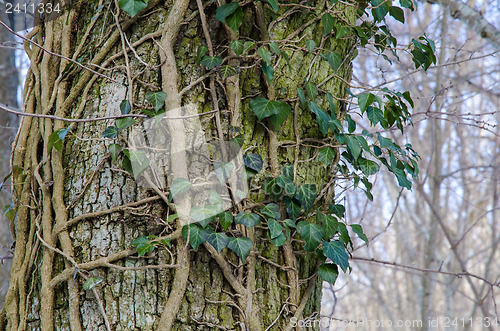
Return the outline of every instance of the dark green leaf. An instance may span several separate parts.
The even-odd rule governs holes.
[[[304,248],[306,251],[311,252],[315,250],[319,245],[324,234],[324,228],[319,225],[310,223],[305,221],[302,221],[297,224],[297,228],[302,237],[306,242]]]
[[[149,0],[119,0],[119,6],[128,14],[132,17],[136,16],[139,12],[146,8]]]
[[[138,255],[140,257],[145,255],[154,251],[155,247],[153,244],[139,244],[136,249],[137,249]]]
[[[229,65],[226,65],[219,67],[217,70],[223,79],[225,79],[228,77],[236,75],[238,72],[239,71],[235,68]]]
[[[204,45],[202,45],[198,47],[197,54],[196,63],[199,64],[203,57],[208,51],[208,47]]]
[[[239,28],[242,24],[242,20],[243,12],[241,8],[242,7],[238,7],[232,14],[226,17],[226,22],[229,27],[235,32],[237,33]]]
[[[301,204],[303,208],[304,208],[306,212],[309,212],[312,207],[317,196],[317,192],[316,185],[312,184],[305,184],[299,187],[298,188],[295,197]]]
[[[325,281],[333,285],[334,285],[336,280],[338,276],[338,269],[337,265],[333,264],[323,264],[319,266],[318,271],[318,275]]]
[[[356,129],[356,124],[349,114],[346,114],[345,117],[345,119],[348,124],[348,131],[349,133],[353,133]]]
[[[238,1],[227,4],[226,4],[217,8],[215,18],[221,22],[225,22],[226,18],[233,13],[239,8]]]
[[[123,151],[125,155],[124,162],[128,160],[130,169],[125,169],[133,175],[136,180],[149,166],[150,162],[146,155],[145,151],[139,150],[132,150],[124,149]]]
[[[222,227],[226,230],[232,225],[233,221],[233,214],[229,212],[225,212],[219,215],[219,221]]]
[[[323,224],[325,231],[325,239],[329,240],[331,238],[337,233],[338,223],[338,221],[336,217],[331,215],[324,215],[323,219],[322,217]]]
[[[245,166],[257,172],[261,172],[263,165],[263,161],[261,156],[257,153],[253,153],[249,154],[243,155],[243,159]]]
[[[342,58],[341,58],[340,54],[339,54],[335,52],[331,52],[327,54],[325,53],[321,54],[322,59],[328,62],[334,71],[337,72],[337,71],[340,66],[342,62]]]
[[[279,4],[277,0],[266,0],[271,6],[273,10],[276,13],[277,12],[279,8]]]
[[[264,48],[263,47],[259,47],[258,50],[258,52],[260,56],[268,66],[271,66],[272,58],[272,56],[270,52]]]
[[[283,228],[281,224],[279,222],[272,218],[271,217],[268,221],[268,227],[269,231],[270,239],[274,239],[283,234]]]
[[[274,203],[271,203],[264,206],[260,209],[260,212],[264,215],[270,218],[277,219],[277,220],[281,219],[281,215],[279,206],[278,205]]]
[[[149,238],[145,236],[142,236],[135,239],[135,240],[131,242],[131,245],[136,247],[142,244],[150,244],[151,242]]]
[[[270,101],[266,99],[261,97],[257,97],[250,101],[250,107],[260,121],[264,118],[268,117],[285,112],[290,112],[290,105],[284,102],[280,101]]]
[[[235,41],[231,41],[230,43],[230,47],[234,52],[237,56],[239,56],[243,54],[243,49],[244,41],[242,40],[237,40]]]
[[[368,247],[369,242],[367,237],[364,233],[361,225],[357,224],[353,224],[351,225],[350,225],[353,231],[357,234],[359,238],[363,240],[366,244]]]
[[[55,131],[49,135],[48,149],[49,153],[53,147],[60,152],[62,151],[63,141],[69,130],[69,126],[68,128],[63,128]]]
[[[250,253],[253,243],[251,239],[246,237],[240,237],[236,238],[234,237],[230,237],[227,246],[228,248],[237,254],[237,256],[242,260],[243,264]]]
[[[82,286],[83,289],[87,291],[90,290],[92,290],[96,286],[101,283],[104,282],[104,278],[97,276],[95,277],[91,277],[86,280]]]
[[[350,152],[355,160],[360,156],[362,150],[361,149],[359,141],[357,140],[355,136],[347,136],[347,147]]]
[[[203,229],[197,224],[187,224],[189,225],[185,225],[182,229],[182,234],[185,239],[189,239],[189,243],[192,247],[192,248],[196,250],[197,249],[199,245],[203,244],[206,240],[205,236],[203,234]]]
[[[296,228],[296,222],[294,220],[288,219],[286,219],[282,222],[289,227],[294,228]]]
[[[120,105],[120,108],[122,115],[126,115],[130,113],[131,109],[131,105],[129,101],[127,100],[123,100]]]
[[[181,194],[187,191],[191,188],[192,185],[187,179],[183,178],[176,178],[170,187],[170,192],[175,199],[175,195]]]
[[[210,56],[204,56],[201,61],[200,63],[209,69],[218,66],[222,64],[222,58],[219,56],[212,57]]]
[[[262,64],[262,70],[265,75],[268,82],[271,83],[274,77],[274,70],[272,66],[271,65],[267,65],[264,61]]]
[[[322,16],[323,34],[323,36],[330,34],[333,28],[335,23],[335,19],[328,13],[324,13]]]
[[[265,192],[269,194],[274,201],[278,201],[279,199],[283,194],[283,189],[276,183],[276,179],[270,177],[265,179],[262,186]]]
[[[317,86],[316,85],[309,82],[308,81],[305,85],[305,90],[309,98],[314,101],[318,94]]]
[[[330,165],[335,158],[336,152],[335,154],[335,150],[329,147],[324,147],[319,150],[319,161],[323,163],[326,166]]]
[[[282,168],[282,172],[283,176],[287,177],[291,180],[293,181],[294,178],[293,165],[289,164],[284,164]]]
[[[361,171],[362,171],[365,176],[369,176],[374,174],[378,172],[380,167],[379,164],[371,160],[365,159],[360,157],[357,161],[360,166]]]
[[[219,253],[228,245],[229,239],[225,233],[218,233],[208,228],[203,231],[203,235],[207,238],[206,239],[216,250]]]
[[[338,217],[341,219],[344,218],[345,212],[345,208],[343,205],[339,204],[332,204],[329,206],[329,210],[333,213]]]
[[[160,92],[149,92],[146,94],[146,98],[148,102],[152,103],[156,112],[158,112],[163,106],[167,97],[166,93],[162,91],[158,91]]]
[[[349,233],[345,224],[341,222],[339,222],[338,225],[339,238],[340,240],[344,245],[351,244],[351,248],[352,246],[352,242],[350,238]]]
[[[284,233],[281,233],[280,235],[275,238],[271,239],[273,243],[276,247],[281,247],[286,241],[286,237]]]
[[[282,174],[283,175],[279,175],[276,179],[276,184],[285,190],[285,191],[289,196],[293,196],[294,195],[296,191],[296,187],[292,180],[288,177]]]
[[[378,108],[369,106],[368,108],[367,106],[367,114],[368,118],[372,124],[373,125],[375,125],[380,122],[382,123],[384,120],[384,118],[382,110]],[[383,125],[382,125],[383,127],[385,126]]]
[[[297,94],[299,98],[299,99],[301,102],[302,106],[305,106],[307,102],[307,100],[305,96],[304,90],[300,89],[302,88],[297,88]]]
[[[358,104],[362,114],[365,110],[366,112],[367,107],[371,105],[375,100],[375,95],[371,94],[373,93],[364,92],[366,93],[361,93],[358,97]]]
[[[235,222],[238,224],[242,224],[249,228],[253,227],[259,224],[260,224],[260,216],[254,213],[242,212],[240,212],[235,218]]]
[[[344,245],[340,241],[336,240],[331,242],[323,241],[323,254],[327,257],[332,260],[332,262],[339,266],[345,273],[349,267],[348,258],[348,254],[346,253]]]
[[[395,6],[391,6],[389,10],[390,15],[394,18],[400,22],[404,24],[405,22],[404,11],[400,8]]]
[[[301,208],[298,202],[297,202],[293,199],[287,196],[286,195],[283,199],[287,208],[287,212],[289,217],[293,220],[296,220],[299,215],[301,211]]]
[[[285,106],[284,106],[282,111],[277,114],[269,116],[269,120],[277,131],[278,131],[283,123],[287,118],[290,114],[291,110],[289,105],[285,103]]]
[[[279,47],[275,42],[271,42],[270,44],[269,42],[269,46],[272,52],[278,56],[282,55],[281,54],[281,51]]]

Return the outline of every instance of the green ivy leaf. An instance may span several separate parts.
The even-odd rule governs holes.
[[[87,291],[91,290],[101,283],[104,282],[104,278],[97,276],[95,277],[91,277],[86,280],[82,286],[83,289]]]
[[[124,100],[120,103],[120,107],[121,113],[122,115],[126,115],[130,113],[131,109],[131,105],[129,101],[128,100]]]
[[[52,148],[53,147],[60,152],[62,151],[63,141],[69,130],[69,127],[67,128],[58,129],[49,135],[48,148],[48,152],[50,152]]]
[[[277,219],[277,220],[281,219],[281,215],[279,206],[278,205],[274,203],[271,203],[264,206],[260,209],[260,212],[264,215],[272,219]]]
[[[274,42],[270,42],[272,43],[269,43],[269,46],[272,52],[278,56],[282,55],[281,54],[281,50],[278,45],[278,44]]]
[[[276,179],[276,184],[285,190],[285,191],[288,195],[292,196],[295,194],[296,190],[296,186],[290,178],[282,174],[283,175],[279,175]]]
[[[368,106],[366,111],[367,113],[368,118],[373,126],[380,122],[381,123],[382,127],[386,128],[387,126],[385,123],[383,112],[381,109],[375,107],[369,106]]]
[[[122,148],[120,145],[116,144],[111,144],[110,146],[109,144],[108,150],[112,157],[112,161],[113,163],[117,161],[116,160],[119,154],[122,150]]]
[[[361,93],[358,97],[358,104],[362,113],[364,113],[366,111],[367,107],[371,105],[375,100],[375,95],[371,94],[373,93],[364,92],[366,93]]]
[[[235,222],[238,224],[242,224],[249,228],[253,227],[259,224],[260,224],[260,216],[254,213],[250,213],[241,211],[235,218]]]
[[[140,257],[153,252],[155,248],[156,247],[152,244],[141,244],[137,246],[137,248],[138,256]]]
[[[193,206],[190,211],[190,216],[193,221],[198,223],[204,228],[213,220],[215,215],[218,214],[218,210],[216,208],[218,207],[211,205],[208,205],[204,206]]]
[[[346,253],[344,245],[340,241],[336,240],[331,242],[323,241],[323,254],[332,260],[332,262],[339,266],[345,273],[349,266],[347,253]]]
[[[219,221],[224,230],[227,230],[232,225],[233,221],[233,214],[229,212],[224,212],[219,215]]]
[[[405,22],[404,11],[400,8],[395,6],[391,6],[389,10],[389,12],[390,16],[391,16],[400,22],[404,24]]]
[[[201,61],[200,63],[209,69],[218,66],[222,64],[222,58],[219,56],[212,57],[210,56],[204,56]]]
[[[311,252],[315,250],[319,245],[324,234],[324,228],[319,225],[310,223],[305,221],[302,221],[297,224],[297,228],[302,237],[306,242],[304,248],[307,252]]]
[[[233,76],[237,74],[238,72],[239,71],[235,68],[229,65],[225,65],[218,67],[217,70],[223,79],[225,79],[231,76]]]
[[[323,36],[330,34],[333,28],[335,23],[335,19],[328,13],[324,13],[321,18],[323,27]]]
[[[259,47],[258,50],[258,52],[260,56],[268,66],[271,66],[272,58],[272,56],[270,52],[264,48],[263,47]]]
[[[239,7],[238,1],[227,4],[226,4],[217,8],[215,18],[221,22],[225,22],[227,17],[235,12]]]
[[[239,28],[242,24],[242,20],[243,12],[241,7],[238,7],[233,13],[226,17],[226,22],[229,27],[235,32],[237,33]]]
[[[284,203],[285,203],[288,215],[291,219],[295,221],[300,214],[301,210],[300,204],[294,200],[296,199],[293,199],[287,196],[286,195],[283,199]]]
[[[207,46],[203,45],[200,45],[197,50],[197,54],[196,63],[199,64],[204,55],[209,51]]]
[[[283,194],[283,189],[276,183],[276,179],[274,178],[269,177],[264,180],[262,187],[266,193],[268,193],[274,201],[278,201]]]
[[[307,94],[310,99],[314,101],[318,94],[317,86],[316,85],[309,82],[307,82],[304,87]]]
[[[129,164],[128,163],[126,170],[130,172],[136,180],[149,166],[150,162],[146,155],[145,151],[141,150],[132,150],[124,149],[123,151],[125,156],[124,161],[126,164],[127,160]]]
[[[284,102],[280,101],[270,101],[266,99],[261,97],[257,97],[250,101],[250,107],[257,117],[260,122],[264,118],[270,117],[270,116],[278,114],[285,112],[290,112],[290,105]]]
[[[272,218],[271,217],[268,221],[268,227],[269,231],[270,239],[274,239],[281,235],[283,235],[283,228],[281,224],[279,222]]]
[[[319,150],[319,156],[318,154],[319,160],[319,161],[323,163],[325,167],[330,165],[333,161],[335,158],[336,153],[335,153],[334,149],[333,149],[329,147],[324,147]]]
[[[267,64],[264,61],[262,64],[262,70],[265,75],[268,82],[271,83],[274,77],[274,70],[272,66]]]
[[[286,164],[282,166],[282,172],[283,176],[287,177],[291,180],[293,181],[294,177],[293,165],[289,164]]]
[[[333,213],[338,217],[341,219],[344,218],[345,212],[345,208],[343,205],[339,204],[332,204],[329,206],[329,210]]]
[[[266,0],[271,6],[274,12],[276,13],[279,9],[279,4],[277,0]]]
[[[138,13],[147,7],[149,0],[119,0],[119,5],[122,9],[123,10],[132,17],[136,16]]]
[[[216,161],[218,162],[214,162],[214,169],[217,176],[221,184],[226,183],[230,176],[231,176],[231,172],[233,171],[234,167],[233,163],[229,162],[224,162]]]
[[[9,204],[2,207],[2,211],[5,217],[6,216],[11,222],[13,221],[15,217],[17,212],[14,204]]]
[[[349,233],[345,224],[341,222],[338,223],[338,227],[337,229],[339,233],[339,238],[341,242],[345,245],[350,244],[352,248],[352,242],[350,238]]]
[[[245,41],[241,40],[230,41],[230,46],[229,46],[234,52],[237,56],[241,56],[243,53],[243,48],[244,42]]]
[[[229,239],[225,233],[219,233],[207,228],[207,229],[204,230],[203,234],[206,238],[206,239],[216,250],[219,253],[228,245]]]
[[[286,238],[285,234],[281,233],[280,235],[273,239],[271,239],[273,243],[276,247],[280,247],[286,242]]]
[[[126,118],[122,118],[116,119],[116,127],[120,130],[124,130],[130,127],[135,123],[135,119],[131,117],[124,117]]]
[[[243,159],[245,166],[257,172],[257,173],[261,171],[263,166],[263,161],[261,156],[257,153],[251,153],[249,154],[243,155]]]
[[[379,164],[371,160],[365,159],[360,157],[357,161],[359,165],[361,170],[365,176],[369,176],[375,174],[379,171],[380,167]]]
[[[283,109],[280,113],[273,115],[269,116],[269,120],[272,124],[276,130],[279,130],[284,121],[286,120],[289,115],[291,111],[290,107],[289,105],[285,103],[286,106]]]
[[[302,88],[297,88],[297,93],[299,100],[300,100],[303,107],[307,104],[307,100],[305,96],[304,90],[300,89]]]
[[[170,192],[173,198],[179,194],[180,194],[184,193],[190,189],[192,185],[187,179],[183,178],[176,178],[170,187]]]
[[[353,231],[357,234],[359,238],[363,240],[366,244],[368,247],[369,242],[367,237],[363,231],[363,229],[361,225],[357,224],[354,224],[350,225]]]
[[[189,225],[185,225],[182,229],[182,233],[183,237],[187,240],[189,236],[189,243],[193,249],[197,249],[199,245],[203,244],[206,240],[205,236],[203,234],[203,230],[200,225],[196,224],[187,224]]]
[[[336,52],[330,52],[329,54],[325,53],[321,54],[322,59],[328,62],[334,71],[334,72],[338,72],[337,71],[340,66],[342,62],[342,59],[340,55]]]
[[[152,103],[156,112],[158,112],[163,106],[167,97],[166,93],[162,91],[158,91],[160,92],[150,92],[146,93],[146,100],[151,103]]]
[[[317,192],[316,185],[314,184],[305,184],[299,187],[298,187],[297,191],[294,197],[300,202],[302,206],[305,210],[308,213],[312,207],[317,196]]]
[[[237,254],[237,256],[242,260],[243,264],[250,253],[253,243],[251,239],[246,237],[240,237],[236,238],[234,237],[230,237],[227,246],[228,248]]]
[[[333,264],[323,264],[319,266],[318,271],[318,275],[325,281],[333,285],[334,285],[338,276],[338,269],[337,265]]]
[[[357,160],[361,153],[361,147],[359,142],[356,138],[355,136],[347,136],[347,147],[350,152],[355,160]]]
[[[338,225],[338,221],[336,217],[331,215],[323,215],[322,220],[325,231],[325,239],[329,240],[331,238],[337,233]]]

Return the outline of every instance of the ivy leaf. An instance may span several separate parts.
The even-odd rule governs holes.
[[[211,229],[205,229],[203,233],[203,234],[206,238],[207,241],[215,248],[218,253],[228,245],[229,239],[225,233],[218,233]]]
[[[276,179],[271,177],[269,177],[264,180],[262,187],[266,193],[268,193],[274,201],[278,201],[283,194],[283,189],[276,183]]]
[[[63,141],[69,130],[69,127],[67,128],[58,129],[49,135],[48,148],[49,153],[53,147],[60,152],[62,151]]]
[[[145,151],[139,150],[135,150],[131,151],[126,148],[123,152],[126,156],[123,161],[128,160],[129,165],[126,166],[131,168],[127,169],[134,177],[136,180],[149,166],[150,162],[146,155]]]
[[[286,195],[283,199],[284,203],[285,203],[288,215],[292,220],[296,220],[299,215],[301,211],[301,208],[299,204],[293,199],[287,196]]]
[[[364,92],[366,93],[361,93],[358,97],[358,104],[362,113],[364,113],[366,111],[367,107],[371,105],[375,100],[375,95],[371,94],[373,93]]]
[[[218,211],[215,206],[209,205],[205,205],[207,206],[193,206],[190,211],[190,216],[193,221],[199,223],[204,229],[211,222]]]
[[[290,178],[282,174],[283,175],[279,175],[276,179],[276,184],[285,190],[285,191],[288,195],[292,196],[295,194],[296,190],[296,186]]]
[[[287,177],[291,180],[293,181],[294,175],[293,169],[293,165],[289,164],[284,164],[282,168],[282,172],[283,176]]]
[[[116,127],[120,130],[124,130],[130,127],[135,123],[135,119],[131,117],[124,117],[126,118],[122,118],[116,119]]]
[[[338,223],[339,223],[335,216],[329,215],[323,215],[322,219],[324,228],[325,230],[325,239],[329,239],[333,237],[337,232],[338,227]]]
[[[236,253],[236,255],[242,260],[243,264],[250,253],[253,243],[251,239],[247,237],[242,237],[234,238],[236,237],[231,237],[228,242],[227,247],[231,250]]]
[[[200,63],[209,69],[218,66],[222,64],[222,58],[219,56],[212,57],[210,56],[204,56],[201,61]]]
[[[272,218],[271,217],[268,221],[268,226],[270,237],[270,239],[274,239],[283,234],[283,228],[281,224],[279,222]]]
[[[204,55],[208,52],[208,47],[204,45],[200,45],[197,50],[197,54],[196,63],[199,64]]]
[[[189,236],[189,243],[193,249],[197,249],[199,245],[203,244],[206,240],[205,236],[203,234],[203,230],[200,225],[191,223],[186,225],[182,228],[182,233],[183,237],[187,240]]]
[[[367,113],[368,118],[373,126],[380,122],[382,126],[384,128],[388,125],[385,125],[383,111],[380,109],[375,107],[369,106],[368,106],[366,111]]]
[[[234,52],[237,56],[239,56],[243,54],[244,41],[242,40],[236,40],[230,42],[230,46],[229,46]]]
[[[241,211],[235,218],[235,222],[238,224],[242,224],[249,228],[253,227],[259,224],[260,224],[260,216],[254,213],[250,213]]]
[[[282,55],[281,54],[281,51],[277,43],[273,42],[269,43],[269,46],[272,52],[278,56]]]
[[[141,244],[137,246],[137,248],[138,256],[140,257],[153,252],[155,248],[156,247],[152,244]]]
[[[237,33],[239,28],[242,24],[242,20],[243,12],[241,8],[242,7],[238,7],[232,14],[226,17],[226,22],[229,27],[235,32]]]
[[[347,147],[350,152],[355,160],[359,157],[361,153],[361,149],[359,141],[357,140],[355,136],[347,136]]]
[[[271,239],[273,243],[276,247],[280,247],[286,242],[286,238],[285,234],[281,233],[280,235],[273,239]]]
[[[167,97],[166,93],[162,91],[158,91],[160,92],[149,92],[146,94],[146,98],[148,102],[152,103],[156,112],[158,112],[163,106]]]
[[[304,90],[300,89],[302,88],[297,88],[297,93],[298,97],[301,102],[302,106],[305,106],[307,102],[307,100],[305,96]]]
[[[323,241],[323,254],[332,260],[332,262],[339,266],[345,273],[349,266],[347,253],[346,253],[344,245],[340,241],[336,240],[331,242]]]
[[[361,225],[357,224],[354,224],[350,225],[352,229],[358,236],[361,239],[365,242],[368,247],[369,243],[369,242],[367,237],[363,231],[363,229]]]
[[[325,167],[330,165],[335,158],[336,153],[335,152],[332,148],[328,147],[324,147],[319,150],[319,155],[318,155],[320,163],[321,161],[325,166]]]
[[[130,113],[131,109],[131,105],[129,101],[128,100],[124,100],[120,103],[120,107],[121,113],[122,115],[126,115]]]
[[[307,252],[311,252],[315,250],[319,245],[324,234],[324,228],[319,225],[310,223],[305,221],[302,221],[297,224],[297,228],[302,237],[306,242],[304,248]]]
[[[260,211],[263,215],[267,216],[272,219],[281,219],[281,215],[279,206],[278,205],[274,203],[271,203],[264,206],[260,209]]]
[[[101,283],[104,282],[104,278],[97,276],[95,277],[91,277],[87,279],[84,283],[82,287],[85,291],[92,290],[96,286]]]
[[[323,264],[319,266],[318,271],[318,275],[325,281],[333,285],[334,285],[338,276],[338,269],[337,265],[333,264]]]
[[[243,155],[243,159],[245,166],[257,172],[257,173],[261,171],[263,166],[263,161],[261,156],[257,153],[251,153],[249,154]]]
[[[340,55],[336,52],[330,52],[329,54],[325,53],[321,54],[322,59],[328,62],[334,71],[337,72],[338,68],[339,68],[342,62],[342,59]]]
[[[339,204],[332,204],[329,206],[329,210],[333,213],[338,217],[341,219],[344,218],[345,212],[345,208],[343,205]]]
[[[280,101],[270,101],[262,97],[258,97],[250,100],[250,107],[257,117],[260,122],[264,118],[284,112],[290,112],[290,105],[284,102]]]
[[[184,178],[176,178],[170,187],[170,192],[172,196],[173,197],[174,197],[187,191],[191,188],[192,184],[186,179]]]
[[[304,43],[306,44],[306,48],[307,48],[309,52],[314,52],[312,51],[316,48],[316,44],[314,40],[308,40]]]
[[[267,64],[265,63],[266,62],[262,63],[262,70],[265,75],[268,82],[271,83],[274,77],[274,70],[272,66]]]
[[[233,13],[239,8],[238,1],[227,4],[226,4],[217,8],[215,18],[221,22],[225,22],[226,18]]]
[[[369,176],[374,174],[378,172],[380,168],[379,164],[371,160],[361,158],[357,160],[361,170],[365,176]]]
[[[14,204],[9,204],[2,207],[2,211],[5,217],[6,216],[11,222],[13,221],[15,217],[17,212]]]
[[[345,245],[350,244],[352,248],[352,242],[350,238],[349,233],[345,224],[339,221],[337,230],[339,233],[339,238],[341,242]]]
[[[139,12],[146,8],[149,0],[119,0],[119,6],[128,14],[132,17],[136,16]]]
[[[112,157],[112,162],[116,162],[116,160],[119,154],[122,150],[122,148],[120,145],[116,144],[111,144],[110,146],[109,144],[108,150],[110,153]]]
[[[231,76],[233,76],[237,74],[238,72],[239,71],[235,68],[229,65],[226,65],[219,67],[217,70],[223,79],[225,79]]]
[[[269,120],[273,125],[276,130],[280,130],[279,129],[283,123],[287,118],[289,115],[291,111],[290,107],[288,104],[284,103],[286,105],[280,113],[273,115],[272,114],[269,118]]]
[[[317,97],[318,93],[317,87],[315,84],[308,82],[307,82],[304,87],[307,94],[311,100],[313,100]]]
[[[272,61],[272,56],[270,52],[264,48],[263,47],[259,47],[258,50],[258,52],[260,56],[268,66],[270,66]]]
[[[317,195],[317,192],[316,185],[312,184],[305,184],[299,187],[298,187],[297,191],[294,197],[299,201],[307,213],[309,212],[313,205]]]
[[[391,6],[389,10],[389,12],[390,16],[391,16],[400,22],[404,24],[405,22],[404,11],[399,7],[395,6]]]
[[[233,221],[233,214],[230,212],[224,212],[219,215],[219,222],[224,229],[224,230],[228,231],[226,230],[232,225]]]
[[[266,0],[271,6],[274,12],[276,13],[279,9],[279,4],[277,0]]]
[[[329,35],[333,28],[335,23],[335,19],[328,13],[324,13],[322,16],[323,34],[323,36]]]
[[[234,169],[234,165],[230,162],[223,162],[217,161],[219,162],[214,162],[214,169],[217,176],[221,184],[225,183],[231,175],[231,173]]]

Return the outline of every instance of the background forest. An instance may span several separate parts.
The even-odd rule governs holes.
[[[494,321],[499,319],[500,245],[500,197],[500,36],[500,0],[467,1],[468,5],[496,29],[498,35],[483,38],[468,21],[461,19],[453,9],[453,4],[462,0],[446,1],[419,2],[417,11],[408,15],[404,25],[392,20],[387,21],[399,42],[406,45],[423,33],[436,42],[437,63],[427,71],[415,70],[410,58],[401,53],[400,59],[380,57],[374,47],[362,48],[356,60],[351,90],[355,93],[366,90],[378,91],[383,87],[395,90],[409,90],[415,102],[412,127],[407,128],[403,137],[398,136],[399,131],[387,132],[403,143],[410,142],[421,157],[420,174],[411,191],[401,189],[393,177],[383,171],[378,174],[372,192],[374,200],[369,203],[363,193],[344,188],[343,199],[347,212],[347,222],[361,224],[370,241],[369,247],[357,239],[353,255],[352,273],[340,276],[335,286],[325,283],[323,290],[322,321],[322,330],[372,330],[377,329],[398,330],[442,330],[447,321],[450,330],[495,330]],[[16,88],[23,68],[27,66],[18,50],[15,67],[12,44],[3,44],[0,50],[0,103],[15,105],[17,97]],[[10,145],[15,133],[17,118],[0,111],[0,177],[8,174]],[[8,219],[0,215],[0,242],[1,246],[0,293],[2,303],[8,287],[11,238]],[[8,205],[10,186],[1,190],[0,205]],[[0,29],[0,41],[11,39],[6,29]],[[418,324],[396,326],[396,321]],[[357,123],[359,127],[369,130],[367,123]],[[428,323],[437,319],[440,323]]]

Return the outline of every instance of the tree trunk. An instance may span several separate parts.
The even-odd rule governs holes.
[[[107,149],[112,143],[122,144],[128,137],[128,130],[121,130],[115,139],[102,138],[102,133],[114,120],[71,123],[50,119],[24,117],[15,145],[14,164],[25,172],[15,177],[14,198],[17,206],[16,245],[6,309],[6,330],[213,330],[285,330],[291,327],[291,318],[307,318],[320,311],[321,283],[316,275],[318,264],[316,255],[302,253],[302,243],[297,239],[278,248],[271,243],[263,226],[248,230],[233,226],[229,231],[245,233],[254,243],[251,253],[244,265],[228,248],[218,253],[209,245],[201,245],[196,251],[187,246],[180,232],[184,215],[175,222],[165,222],[175,212],[165,192],[140,186],[122,167],[123,154],[114,161]],[[240,127],[244,138],[243,150],[261,154],[265,168],[250,180],[250,197],[234,208],[233,213],[251,209],[269,199],[260,189],[266,173],[276,176],[284,164],[293,163],[298,184],[311,183],[321,188],[331,181],[334,165],[325,168],[317,159],[308,162],[318,150],[303,141],[323,139],[311,112],[301,107],[295,93],[306,79],[331,92],[338,101],[345,98],[345,82],[350,80],[354,35],[338,39],[324,37],[320,18],[326,3],[318,6],[317,12],[283,5],[276,15],[282,19],[273,21],[273,12],[264,2],[249,2],[243,7],[243,23],[238,34],[214,18],[216,6],[209,1],[200,16],[199,2],[182,0],[163,2],[150,0],[148,8],[132,18],[121,12],[118,30],[115,2],[77,1],[69,13],[35,28],[27,37],[45,48],[25,44],[31,63],[25,86],[25,112],[78,119],[120,115],[120,105],[123,100],[132,101],[134,114],[151,105],[146,100],[146,92],[167,91],[166,111],[175,111],[176,105],[193,104],[199,113],[218,110],[200,118],[208,141],[231,140],[236,135],[229,128]],[[274,39],[289,56],[290,67],[283,55],[274,61],[275,78],[270,85],[262,73],[255,48],[241,57],[229,56],[229,41],[238,39],[259,41],[258,48]],[[291,105],[292,112],[277,133],[266,121],[259,122],[249,106],[249,99],[257,96],[286,101]],[[236,75],[225,78],[197,63],[197,53],[201,45],[208,45],[209,53],[229,58],[227,64],[241,68]],[[172,248],[158,248],[140,258],[131,243],[134,239],[148,234],[171,238]],[[337,51],[344,60],[336,75],[319,55],[307,51],[304,42],[311,38],[324,49]],[[346,23],[353,24],[355,7],[337,4],[335,9]],[[56,130],[66,129],[70,128],[62,143],[61,153],[57,147],[49,149]],[[83,289],[85,278],[104,281],[92,289]],[[45,51],[62,54],[87,68],[49,54]],[[96,70],[113,80],[95,74],[87,69]],[[177,131],[174,140],[185,134]],[[339,110],[342,102],[336,101]]]

